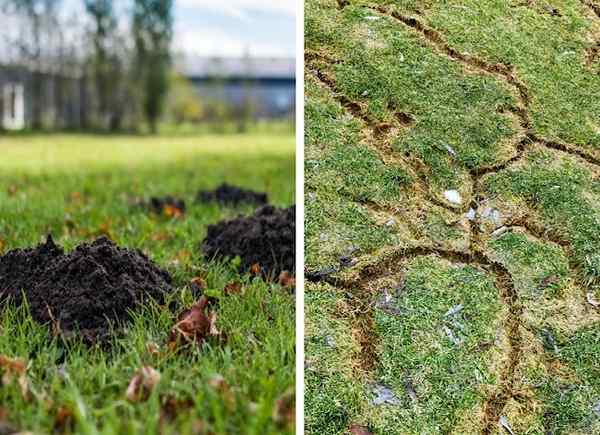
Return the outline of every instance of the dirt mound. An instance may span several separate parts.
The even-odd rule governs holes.
[[[242,203],[261,205],[267,204],[268,200],[266,193],[258,192],[241,188],[224,183],[214,190],[208,191],[198,191],[197,200],[202,203],[215,202],[228,205],[238,205]]]
[[[85,338],[94,339],[106,336],[110,322],[126,320],[129,316],[128,311],[134,309],[149,296],[161,302],[165,293],[171,291],[171,277],[167,272],[159,268],[140,251],[121,248],[104,236],[91,243],[82,244],[66,255],[48,236],[47,242],[33,249],[14,250],[0,258],[0,299],[23,289],[27,296],[33,318],[42,323],[57,321],[64,332],[80,329]]]
[[[151,197],[149,202],[146,205],[149,210],[155,213],[159,214],[163,214],[169,216],[179,216],[184,214],[186,209],[185,201],[183,199],[177,198],[169,195],[164,197]]]
[[[27,294],[32,289],[33,283],[38,281],[44,270],[55,260],[63,255],[63,250],[55,244],[51,236],[48,236],[46,242],[34,248],[13,250],[0,257],[0,302],[9,298],[17,303],[21,302],[23,291]]]
[[[239,256],[241,260],[241,270],[248,271],[253,264],[258,263],[265,274],[275,277],[283,270],[295,272],[295,205],[285,209],[278,208],[271,206],[264,206],[257,210],[254,215],[221,222],[209,226],[207,235],[202,244],[201,249],[207,257],[234,257]]]

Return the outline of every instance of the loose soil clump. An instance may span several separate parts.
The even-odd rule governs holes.
[[[87,341],[98,341],[108,337],[110,323],[124,321],[129,318],[129,311],[134,309],[151,297],[160,302],[164,300],[165,294],[172,291],[170,275],[151,261],[141,251],[121,248],[106,237],[101,237],[90,243],[83,243],[66,255],[49,235],[47,241],[34,249],[18,249],[9,252],[0,258],[0,300],[13,296],[18,304],[21,300],[19,294],[22,290],[27,298],[33,318],[40,323],[51,323],[67,334],[78,330]]]
[[[208,233],[201,246],[203,253],[208,257],[241,257],[240,269],[247,272],[255,263],[261,266],[263,274],[272,277],[277,277],[281,271],[295,272],[295,205],[284,209],[268,206],[264,206],[257,210],[254,215],[247,217],[240,217],[227,221],[223,221],[208,227]]]
[[[226,205],[232,205],[236,206],[243,203],[247,204],[264,205],[268,203],[268,198],[266,193],[249,190],[241,188],[224,183],[214,190],[208,191],[199,191],[197,197],[198,202],[204,203],[215,202]]]

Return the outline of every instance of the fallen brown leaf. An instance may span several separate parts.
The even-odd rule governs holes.
[[[190,283],[190,287],[193,293],[195,294],[199,294],[208,287],[205,279],[201,277],[195,277],[191,279]]]
[[[69,429],[73,430],[75,416],[73,410],[65,406],[60,406],[57,410],[55,417],[54,424],[54,430],[59,432],[63,432]]]
[[[153,233],[151,236],[151,240],[156,241],[166,241],[172,239],[172,235],[165,231],[160,231]]]
[[[216,326],[216,313],[212,312],[208,314],[206,312],[209,300],[206,296],[202,296],[199,301],[190,308],[183,311],[178,317],[177,322],[172,329],[168,341],[168,345],[171,350],[176,350],[180,344],[188,344],[193,343],[200,345],[211,336],[216,336],[221,335]]]
[[[250,271],[253,275],[257,276],[261,274],[262,268],[259,263],[255,263],[251,265]]]
[[[126,398],[132,402],[139,402],[146,401],[155,387],[160,382],[160,373],[150,366],[145,366],[137,370],[130,382],[126,392]]]
[[[77,191],[70,193],[70,201],[74,203],[78,203],[82,201],[82,197],[83,198],[81,193]]]
[[[149,342],[146,344],[146,348],[149,354],[153,356],[157,356],[160,355],[160,348],[158,344],[154,342]]]
[[[183,210],[182,210],[176,206],[167,204],[163,208],[163,212],[165,216],[175,218],[181,218],[183,215]]]
[[[17,193],[18,189],[16,185],[10,185],[7,189],[7,191],[8,195],[12,197],[13,196]]]
[[[242,285],[241,283],[236,281],[237,282],[232,282],[227,284],[224,288],[224,294],[228,296],[231,295],[241,293],[242,289]]]
[[[295,421],[295,393],[293,389],[288,389],[283,395],[279,397],[275,403],[272,416],[274,422],[281,426],[286,426],[290,427],[294,425]]]
[[[369,431],[367,427],[356,424],[354,424],[350,426],[349,431],[351,435],[374,435]]]
[[[284,287],[291,288],[295,288],[296,283],[295,276],[290,273],[290,272],[286,271],[282,271],[279,276],[278,281],[279,284]]]
[[[4,250],[5,244],[4,240],[0,239],[0,254],[2,254]]]
[[[181,412],[185,411],[193,407],[194,403],[191,399],[178,399],[172,396],[165,396],[161,398],[161,405],[159,423],[162,428],[166,422],[170,422],[176,419],[177,415]]]
[[[30,394],[29,383],[26,376],[27,365],[26,365],[25,361],[19,358],[10,358],[0,354],[0,367],[4,372],[2,378],[2,385],[10,385],[15,379],[19,386],[23,399],[27,401],[30,399]]]

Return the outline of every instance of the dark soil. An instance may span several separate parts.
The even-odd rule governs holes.
[[[19,249],[9,252],[0,258],[0,300],[4,300],[6,296],[14,296],[22,289],[27,297],[33,318],[41,323],[51,322],[66,334],[79,329],[83,338],[94,341],[108,336],[110,323],[129,319],[129,312],[150,297],[162,302],[166,293],[171,291],[171,277],[167,272],[159,268],[140,251],[121,248],[104,236],[91,243],[82,244],[68,254],[64,254],[62,248],[56,246],[49,235],[47,242],[32,249]]]
[[[177,210],[179,214],[185,213],[186,207],[184,199],[177,198],[169,195],[164,197],[151,197],[149,203],[148,201],[147,207],[153,212],[159,214],[173,214],[173,211]],[[168,213],[170,209],[172,212]]]
[[[241,271],[248,271],[256,262],[260,265],[264,274],[271,277],[276,277],[283,269],[295,273],[295,205],[285,209],[278,208],[271,206],[264,206],[257,210],[254,215],[221,222],[209,226],[207,235],[202,244],[201,249],[208,258],[241,257]]]
[[[202,191],[198,192],[197,199],[200,203],[216,202],[227,205],[238,205],[244,203],[248,204],[263,205],[268,204],[268,198],[266,193],[258,192],[241,188],[224,183],[214,190],[208,191]]]

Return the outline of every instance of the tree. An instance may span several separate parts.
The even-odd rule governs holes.
[[[173,18],[172,14],[173,0],[134,0],[133,17],[133,24],[132,29],[135,43],[137,72],[143,89],[143,107],[146,118],[152,132],[156,132],[158,120],[161,114],[168,89],[170,60],[170,49],[173,32]]]
[[[114,94],[116,93],[118,75],[118,64],[119,60],[112,50],[111,44],[114,35],[117,29],[117,22],[114,13],[113,4],[113,0],[84,0],[86,10],[91,19],[93,27],[91,34],[93,48],[92,59],[93,73],[99,113],[104,125],[106,119],[112,118],[112,106],[115,102]]]

